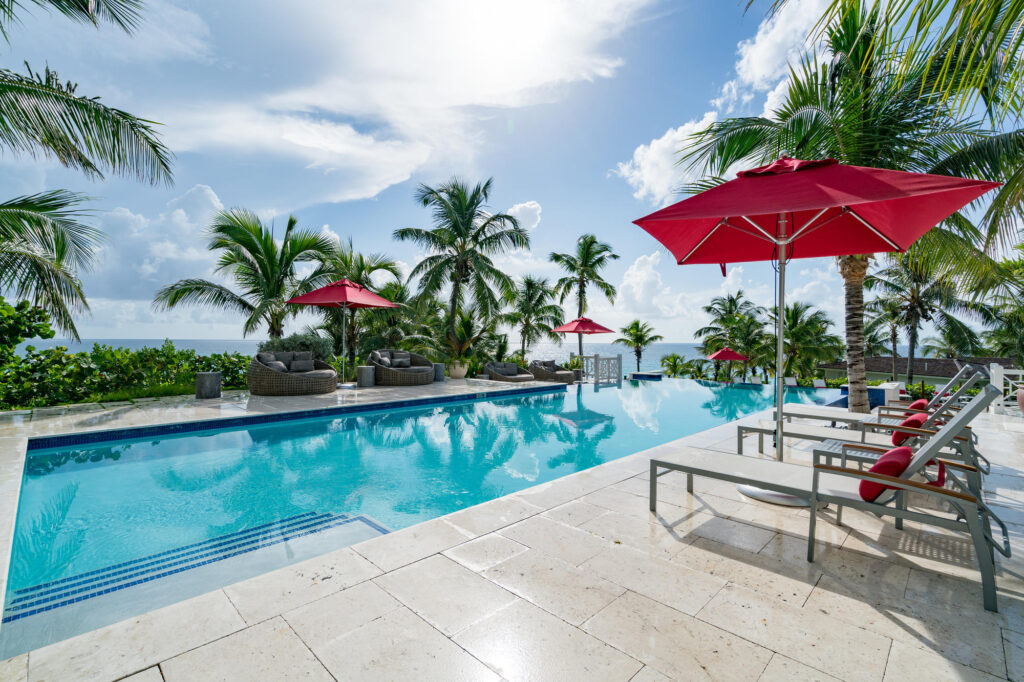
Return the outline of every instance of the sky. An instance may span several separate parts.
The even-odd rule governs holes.
[[[281,229],[291,214],[304,226],[353,243],[359,251],[388,253],[407,271],[425,254],[390,237],[399,226],[430,227],[429,213],[412,200],[416,186],[460,177],[472,182],[494,177],[490,209],[511,212],[530,232],[532,249],[499,257],[496,263],[510,275],[559,276],[548,253],[572,251],[579,234],[594,233],[621,256],[605,272],[619,292],[612,302],[591,291],[589,317],[616,329],[639,317],[669,341],[688,342],[707,319],[699,309],[714,296],[740,289],[758,303],[771,306],[775,294],[771,264],[733,265],[724,279],[718,266],[677,266],[666,249],[630,221],[683,198],[677,189],[688,179],[676,161],[690,134],[718,118],[767,112],[785,95],[787,62],[798,56],[828,0],[797,0],[767,21],[764,2],[745,12],[746,1],[669,0],[335,1],[146,0],[144,25],[131,37],[107,25],[95,30],[34,7],[11,33],[0,66],[17,70],[47,66],[79,85],[78,92],[159,123],[159,133],[175,154],[173,187],[154,187],[115,177],[93,182],[50,161],[0,156],[0,185],[12,196],[61,187],[90,194],[91,221],[108,235],[97,267],[82,278],[92,311],[77,322],[82,338],[241,338],[241,318],[225,311],[199,308],[153,311],[155,291],[184,277],[209,277],[216,257],[206,249],[205,228],[217,209],[247,207]],[[787,271],[787,301],[811,301],[842,325],[842,282],[831,259],[796,260]],[[289,320],[287,332],[300,331],[308,318]]]

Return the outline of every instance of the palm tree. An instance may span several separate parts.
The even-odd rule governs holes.
[[[491,214],[486,210],[493,179],[470,187],[457,177],[437,188],[420,185],[415,196],[418,203],[432,210],[434,228],[401,228],[394,231],[394,237],[401,241],[411,241],[430,252],[410,273],[410,277],[419,279],[420,295],[437,296],[446,285],[450,289],[447,321],[451,344],[457,345],[456,332],[457,317],[468,293],[472,294],[473,304],[484,317],[491,317],[499,311],[500,301],[491,287],[496,287],[502,298],[509,299],[513,289],[512,279],[494,266],[491,257],[513,249],[529,248],[529,236],[513,216],[501,213]]]
[[[978,340],[974,331],[959,318],[967,317],[986,322],[995,321],[995,313],[988,305],[961,297],[956,285],[948,275],[940,275],[930,268],[926,262],[914,258],[912,252],[902,255],[890,265],[872,274],[865,283],[867,288],[880,291],[881,305],[891,306],[898,311],[898,319],[907,336],[908,346],[907,384],[913,384],[914,362],[919,330],[924,322],[932,322],[940,334],[947,337],[960,352],[969,351],[978,346]]]
[[[687,373],[689,365],[685,357],[676,353],[672,353],[662,357],[660,361],[661,367],[665,370],[665,374],[670,377],[680,377]]]
[[[654,334],[654,330],[650,325],[639,320],[634,320],[628,325],[620,329],[621,337],[614,340],[613,343],[624,345],[632,349],[635,355],[637,364],[637,371],[640,372],[640,364],[643,351],[650,345],[659,341],[664,340],[662,336]]]
[[[87,2],[60,0],[33,0],[35,4],[57,11],[75,21],[97,25],[102,21],[108,22],[128,32],[137,27],[141,19],[139,11],[142,5],[141,0],[91,0]],[[7,38],[10,26],[17,21],[15,10],[23,8],[23,4],[10,0],[0,3],[0,35]]]
[[[801,158],[835,158],[844,163],[901,170],[976,177],[1007,182],[986,211],[982,227],[973,226],[963,214],[955,214],[944,227],[934,229],[921,240],[921,254],[938,254],[941,261],[971,269],[979,276],[993,267],[992,261],[963,245],[986,244],[999,237],[1009,238],[1024,195],[1020,170],[1024,152],[1024,131],[995,134],[975,120],[965,119],[946,97],[921,97],[938,83],[937,63],[920,54],[907,64],[900,45],[888,41],[891,26],[883,21],[877,7],[867,12],[860,3],[843,1],[844,13],[831,18],[824,30],[828,59],[805,58],[791,73],[786,102],[769,117],[729,119],[714,123],[695,136],[696,146],[681,159],[708,176],[695,189],[718,183],[727,169],[735,165],[760,165],[785,154]],[[837,258],[846,296],[846,351],[850,388],[849,408],[853,411],[868,412],[864,358],[864,282],[870,262],[869,255],[853,255]]]
[[[377,293],[377,287],[374,282],[374,275],[389,275],[397,281],[400,277],[400,271],[396,262],[385,254],[375,253],[365,255],[355,250],[351,238],[348,242],[333,250],[327,258],[321,262],[316,272],[308,278],[308,287],[312,289],[340,279],[346,279]],[[341,354],[341,348],[347,348],[348,364],[354,367],[358,346],[360,327],[356,309],[346,310],[342,308],[320,308],[324,323],[318,329],[333,339],[336,354]],[[346,343],[341,342],[344,333]]]
[[[838,336],[828,331],[834,324],[823,311],[814,309],[809,303],[795,302],[785,307],[786,323],[784,342],[785,358],[782,376],[806,376],[813,373],[820,363],[834,361],[842,352],[842,341]],[[771,320],[775,322],[777,311],[774,307],[770,314]]]
[[[706,379],[709,373],[707,369],[708,361],[701,358],[697,358],[687,362],[686,372],[691,379]]]
[[[943,330],[936,336],[928,337],[923,340],[922,353],[926,357],[953,359],[963,357],[976,357],[983,353],[983,346],[977,334],[972,329],[970,334],[963,338],[956,335],[951,335],[948,330]]]
[[[867,339],[877,334],[887,333],[889,340],[889,352],[891,359],[891,381],[897,381],[898,336],[901,324],[901,314],[897,302],[884,299],[875,299],[866,304],[865,309],[867,316],[865,326],[866,340],[864,353],[869,354],[867,348]]]
[[[518,330],[521,342],[521,352],[525,355],[528,345],[535,343],[543,337],[560,343],[560,336],[550,331],[559,324],[562,314],[561,308],[553,302],[554,292],[545,279],[527,275],[514,289],[511,298],[511,310],[500,316],[500,321]]]
[[[733,347],[736,343],[736,335],[737,325],[742,317],[758,318],[762,309],[747,298],[741,289],[734,294],[714,297],[709,304],[701,309],[712,318],[707,326],[698,329],[695,333],[698,338],[702,339],[704,354],[709,354],[726,347]],[[732,375],[732,360],[727,365],[727,374]],[[719,363],[715,362],[715,378],[718,379]]]
[[[575,295],[577,304],[577,317],[581,317],[587,312],[587,290],[590,285],[594,285],[605,295],[609,302],[613,302],[616,294],[616,288],[602,277],[601,272],[611,261],[619,258],[610,245],[599,241],[594,234],[584,234],[577,241],[575,254],[552,252],[549,256],[550,261],[560,266],[566,274],[555,283],[555,292],[563,304],[568,297]],[[582,335],[578,335],[578,352],[582,357],[583,351]]]
[[[273,231],[265,226],[254,213],[243,209],[232,209],[217,213],[208,229],[210,250],[221,251],[215,273],[230,275],[241,290],[239,294],[219,283],[197,278],[181,280],[158,291],[153,304],[158,310],[168,310],[181,305],[198,305],[215,307],[243,314],[246,318],[242,336],[248,336],[266,324],[270,338],[279,338],[284,334],[284,319],[299,312],[300,307],[286,304],[287,300],[310,289],[309,283],[315,272],[303,279],[297,277],[296,264],[304,262],[321,262],[331,258],[335,247],[327,237],[309,230],[296,230],[297,219],[290,216],[280,245],[274,238]]]
[[[382,297],[396,304],[397,308],[369,308],[360,312],[366,326],[364,348],[401,348],[417,351],[423,350],[429,343],[429,335],[424,328],[424,321],[431,317],[431,308],[436,305],[436,300],[418,298],[413,296],[408,284],[397,281],[385,283],[377,292]]]

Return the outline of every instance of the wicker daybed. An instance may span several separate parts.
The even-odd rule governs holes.
[[[535,361],[530,362],[529,370],[538,381],[554,382],[572,385],[574,382],[574,374],[572,371],[560,366],[553,361]]]
[[[433,363],[428,359],[420,355],[406,351],[386,349],[371,352],[369,358],[369,364],[374,367],[374,377],[376,385],[389,386],[404,386],[425,385],[434,381],[434,370]]]
[[[247,385],[252,395],[271,396],[288,396],[333,393],[337,387],[338,380],[336,371],[325,362],[310,359],[313,364],[313,370],[284,371],[270,367],[262,361],[259,356],[265,357],[272,355],[288,369],[296,353],[283,352],[279,353],[261,353],[252,359],[247,374]]]
[[[502,362],[487,362],[484,369],[492,381],[518,382],[533,381],[535,377],[526,370],[514,363]]]

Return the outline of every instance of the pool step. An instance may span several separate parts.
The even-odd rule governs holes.
[[[133,560],[20,589],[9,595],[2,622],[8,622],[127,588],[291,540],[341,526],[356,523],[364,524],[382,534],[389,531],[370,518],[361,515],[353,517],[342,514],[307,512],[292,517],[231,533]]]

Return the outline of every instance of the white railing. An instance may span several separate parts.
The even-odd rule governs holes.
[[[1024,388],[1024,369],[1008,369],[996,363],[991,363],[989,372],[992,385],[1000,389],[1003,395],[1003,400],[993,402],[989,410],[994,412],[998,407],[1017,406],[1017,391]]]
[[[614,356],[607,356],[603,357],[598,355],[589,356],[585,355],[579,356],[583,380],[595,383],[615,383],[622,380],[622,354]],[[570,354],[571,358],[576,356]]]

